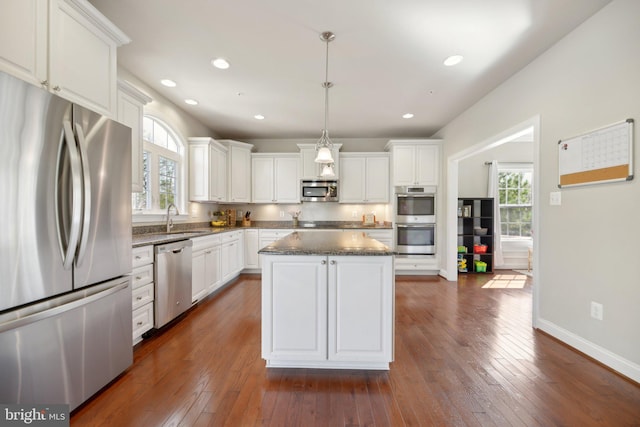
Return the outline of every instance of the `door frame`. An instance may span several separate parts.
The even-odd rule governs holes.
[[[538,248],[538,243],[541,236],[541,231],[539,227],[540,191],[539,165],[540,157],[540,116],[537,115],[513,127],[449,156],[447,160],[447,204],[446,234],[447,238],[445,264],[445,278],[449,281],[457,281],[458,277],[457,264],[457,208],[459,193],[459,161],[506,143],[528,132],[533,128],[533,166],[534,174],[533,209],[533,222],[532,226],[535,231],[533,239],[533,281],[532,304],[533,326],[537,327],[539,317],[538,296],[538,279],[540,275]]]

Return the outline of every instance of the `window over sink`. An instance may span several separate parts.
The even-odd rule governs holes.
[[[168,125],[159,119],[146,114],[143,119],[143,156],[142,160],[143,178],[143,192],[132,193],[132,206],[133,214],[163,214],[169,204],[174,203],[184,214],[184,159],[185,145],[175,131]]]

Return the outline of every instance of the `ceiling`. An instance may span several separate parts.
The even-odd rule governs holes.
[[[329,91],[329,132],[334,141],[340,138],[396,138],[429,137],[612,0],[233,0],[89,0],[92,4],[128,35],[133,41],[119,49],[118,60],[120,65],[209,127],[218,137],[236,139],[319,138],[324,122],[325,43],[318,38],[322,31],[333,31],[337,36],[329,46],[329,79],[334,85]],[[444,59],[453,54],[463,55],[465,60],[453,67],[443,66]],[[226,70],[213,68],[211,59],[224,57],[232,65]],[[173,79],[178,85],[170,89],[160,84],[161,79]],[[189,97],[200,103],[192,107],[183,102]],[[410,120],[401,117],[406,113],[415,114]],[[264,115],[264,120],[254,119],[255,114]]]

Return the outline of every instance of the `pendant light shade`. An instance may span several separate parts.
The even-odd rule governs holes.
[[[321,176],[325,178],[335,177],[335,173],[333,168],[334,164],[335,163],[325,163],[322,169]]]
[[[328,81],[329,47],[329,42],[335,39],[335,35],[331,32],[327,31],[320,34],[320,39],[326,43],[325,81],[322,86],[325,88],[325,102],[324,123],[324,127],[320,138],[316,144],[317,155],[315,161],[317,163],[326,164],[330,164],[334,163],[331,151],[333,145],[329,137],[327,124],[328,116],[328,91],[331,86],[332,88],[332,83]],[[324,175],[324,167],[323,169],[323,177]]]

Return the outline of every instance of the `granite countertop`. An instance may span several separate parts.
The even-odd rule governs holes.
[[[321,233],[314,233],[294,232],[275,242],[261,249],[258,253],[269,255],[330,255],[343,256],[347,255],[354,256],[390,256],[395,254],[390,248],[376,240],[366,236],[365,232],[359,231],[346,232],[334,230]]]
[[[306,221],[300,221],[299,225],[294,227],[291,221],[252,221],[251,226],[241,226],[215,227],[209,226],[209,222],[182,224],[176,224],[172,232],[166,234],[165,226],[138,226],[133,228],[132,244],[133,248],[148,245],[155,245],[204,236],[244,229],[282,229],[305,230],[321,229],[334,230],[354,229],[361,230],[391,230],[393,224],[389,223],[370,225],[365,226],[358,222],[336,221],[318,221],[314,222]]]

